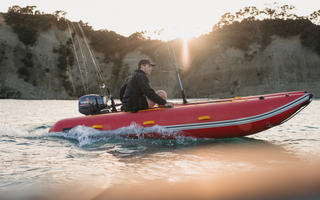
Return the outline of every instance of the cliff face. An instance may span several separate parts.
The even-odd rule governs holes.
[[[187,97],[208,97],[219,98],[250,95],[280,92],[300,90],[307,90],[315,94],[315,97],[320,97],[320,57],[312,51],[301,46],[299,36],[284,39],[274,36],[272,43],[264,51],[260,51],[258,47],[252,46],[249,54],[237,49],[223,49],[218,46],[212,48],[212,54],[199,66],[191,66],[189,71],[184,71],[180,68],[182,75],[182,81]],[[0,89],[6,87],[14,91],[20,91],[20,99],[73,99],[63,84],[66,78],[78,95],[85,94],[84,87],[89,88],[86,93],[99,93],[97,78],[89,53],[82,49],[82,53],[79,44],[85,49],[85,45],[83,38],[74,41],[77,56],[73,66],[69,66],[64,73],[58,67],[58,54],[53,52],[53,48],[58,48],[60,43],[64,45],[71,36],[68,30],[62,31],[54,26],[47,31],[39,33],[36,44],[32,46],[26,46],[19,40],[17,35],[13,32],[12,27],[5,24],[3,17],[0,13]],[[112,73],[116,68],[115,64],[111,62],[107,63],[103,62],[104,55],[98,52],[94,52],[102,72],[102,76],[116,98],[119,87],[132,72],[141,58],[150,58],[146,55],[141,53],[140,47],[126,54],[122,61],[120,72],[116,75]],[[150,77],[150,82],[155,90],[163,89],[167,91],[169,98],[181,98],[180,87],[175,72],[165,73],[155,67]],[[27,67],[31,74],[27,80],[16,72],[24,66],[23,60],[28,52],[32,54],[33,67]],[[7,93],[6,98],[11,97],[13,93]],[[83,53],[87,61],[82,58]]]
[[[3,60],[0,66],[1,73],[0,76],[0,86],[4,87],[6,86],[11,88],[14,90],[19,90],[21,94],[21,99],[70,99],[70,97],[62,87],[61,81],[59,78],[59,71],[57,67],[58,61],[58,56],[53,53],[53,48],[58,46],[60,42],[66,41],[68,37],[67,33],[62,32],[55,29],[49,29],[51,30],[39,34],[36,45],[27,47],[23,43],[19,41],[18,36],[13,32],[12,27],[5,24],[3,16],[0,15],[0,43],[4,51],[5,58]],[[29,69],[32,78],[27,83],[23,78],[19,78],[18,69],[24,66],[24,65],[21,61],[27,53],[32,53],[34,66]],[[47,73],[46,69],[50,69]]]
[[[315,97],[320,97],[320,56],[308,49],[302,47],[299,36],[288,38],[273,37],[273,41],[266,49],[260,52],[258,46],[251,46],[251,51],[246,53],[237,49],[227,49],[223,50],[218,47],[214,48],[215,53],[198,68],[192,68],[188,75],[184,77],[183,82],[186,89],[187,96],[198,97],[211,97],[215,98],[254,95],[291,91],[306,90],[315,94]]]
[[[63,87],[63,82],[64,78],[61,77],[62,71],[57,67],[59,55],[53,52],[53,48],[58,48],[60,43],[64,45],[71,36],[69,30],[63,31],[54,26],[47,31],[38,33],[37,41],[35,45],[29,46],[24,45],[18,38],[17,34],[14,33],[11,26],[6,25],[2,14],[0,14],[0,42],[2,54],[0,58],[0,88],[10,88],[11,91],[20,91],[20,99],[73,99],[68,93],[65,87]],[[89,56],[89,52],[83,52],[87,61],[85,62],[80,49],[79,42],[84,49],[85,45],[84,40],[80,38],[79,41],[75,40],[77,56],[79,61],[79,66],[76,61],[73,66],[68,66],[68,67],[64,75],[68,81],[70,81],[74,89],[83,91],[83,95],[85,94],[83,87],[91,87],[88,92],[92,93],[97,90],[97,85],[98,85],[92,60]],[[24,67],[22,59],[25,58],[27,53],[31,53],[32,57],[33,67],[27,67],[30,73],[29,80],[26,81],[25,78],[17,73],[18,69]],[[109,78],[110,74],[107,69],[112,70],[113,65],[107,65],[101,61],[104,56],[96,52],[95,53],[98,62],[104,70],[103,76]],[[12,92],[2,96],[2,98],[11,98],[13,93]],[[86,66],[83,64],[87,62]]]

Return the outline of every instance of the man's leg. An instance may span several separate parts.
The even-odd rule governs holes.
[[[155,93],[165,100],[167,100],[167,94],[164,90],[160,90]],[[146,97],[148,104],[149,108],[153,108],[154,107],[156,103],[151,100],[147,97]],[[164,107],[164,105],[158,105],[158,107]]]

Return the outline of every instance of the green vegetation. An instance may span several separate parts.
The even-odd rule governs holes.
[[[249,20],[247,18],[240,22],[236,21],[229,25],[225,25],[216,31],[212,32],[212,37],[218,37],[220,40],[222,45],[226,47],[235,47],[245,51],[249,50],[250,45],[254,44],[258,44],[261,46],[261,50],[265,49],[271,42],[271,36],[276,35],[285,38],[301,34],[301,42],[306,46],[310,46],[314,41],[314,47],[320,46],[320,40],[313,41],[315,38],[309,36],[320,34],[320,28],[313,24],[307,19],[300,18],[296,19],[265,19],[261,21],[259,20]]]
[[[315,40],[315,35],[319,35],[320,31],[320,27],[312,23],[313,18],[304,17],[300,17],[293,13],[294,6],[285,5],[280,7],[277,3],[266,7],[261,11],[254,7],[247,7],[241,10],[234,15],[228,13],[224,14],[217,25],[216,30],[211,33],[212,37],[217,37],[221,41],[223,46],[230,47],[235,47],[245,51],[248,50],[249,46],[254,43],[261,45],[262,50],[270,44],[271,40],[271,36],[275,35],[286,38],[292,36],[301,35],[301,43],[307,46],[311,46],[311,41],[313,41],[315,46],[314,47],[320,46],[320,39]],[[314,12],[313,15],[320,14],[320,9],[318,12]]]
[[[18,25],[11,27],[18,36],[19,40],[25,44],[26,45],[34,45],[36,43],[37,39],[37,35],[38,31],[33,27],[31,26]]]
[[[21,93],[20,91],[13,88],[6,86],[2,86],[4,87],[0,87],[0,99],[20,99],[21,97]]]
[[[309,47],[320,53],[319,28],[313,23],[320,23],[320,10],[311,13],[309,17],[300,17],[293,13],[295,7],[290,5],[279,6],[277,3],[266,6],[263,10],[259,10],[255,7],[245,7],[234,14],[226,13],[222,16],[220,21],[213,27],[213,31],[208,34],[194,39],[191,45],[194,57],[199,57],[197,51],[202,51],[201,55],[207,56],[205,52],[214,45],[218,44],[225,48],[233,47],[238,48],[244,51],[248,51],[251,45],[255,43],[260,45],[262,50],[266,48],[272,40],[270,36],[275,35],[283,37],[288,37],[300,34],[304,46]],[[104,62],[113,62],[117,67],[121,67],[125,54],[139,47],[142,53],[146,54],[155,60],[154,51],[162,45],[162,41],[146,39],[144,35],[145,31],[134,33],[127,38],[113,31],[103,30],[94,31],[92,27],[81,21],[79,23],[86,37],[90,38],[91,44],[94,50],[104,53],[105,57]],[[66,12],[62,11],[57,11],[53,14],[45,14],[36,9],[36,6],[31,6],[21,7],[16,5],[9,8],[5,16],[6,23],[12,26],[14,31],[18,34],[20,40],[27,45],[32,45],[36,42],[38,31],[44,31],[49,29],[52,25],[56,25],[59,29],[64,30],[68,27],[67,21],[65,18]],[[75,28],[73,35],[80,32],[76,23],[72,23]],[[250,60],[252,53],[245,58]],[[114,70],[113,74],[116,75],[119,70]]]
[[[69,95],[72,96],[74,95],[74,91],[72,85],[72,84],[68,79],[64,79],[63,81],[62,79],[62,84],[63,86],[66,90]]]
[[[28,68],[32,68],[34,65],[32,60],[33,54],[28,52],[28,54],[27,52],[25,58],[22,58],[21,61],[24,65],[24,67],[19,68],[17,71],[18,75],[19,73],[19,78],[23,78],[27,83],[29,80],[31,75]]]
[[[90,44],[94,50],[104,53],[104,62],[110,62],[114,63],[115,67],[112,72],[112,74],[115,78],[119,77],[119,73],[124,71],[123,67],[123,59],[125,55],[129,52],[134,50],[139,47],[140,47],[142,53],[146,54],[152,58],[154,58],[154,51],[164,42],[157,40],[152,40],[144,38],[145,31],[138,32],[132,33],[129,37],[125,37],[113,31],[103,30],[94,31],[91,26],[88,25],[88,23],[83,23],[81,20],[79,23],[84,32],[86,37],[90,38],[91,42]],[[75,22],[72,27],[76,27],[74,31],[78,33],[82,33]]]
[[[309,17],[300,17],[293,13],[294,7],[288,5],[280,6],[277,4],[267,6],[261,11],[254,7],[246,7],[235,13],[234,15],[230,13],[226,13],[222,15],[221,19],[213,28],[212,32],[189,41],[190,54],[193,60],[192,65],[194,67],[200,66],[209,56],[214,56],[218,51],[213,47],[217,46],[223,49],[232,48],[237,48],[245,52],[244,57],[245,60],[250,61],[254,58],[254,56],[265,49],[271,42],[274,35],[285,38],[300,35],[301,43],[303,46],[311,49],[320,55],[320,26],[314,23],[320,23],[320,10],[312,13]],[[250,48],[253,44],[258,45],[259,49],[252,52]],[[176,40],[175,49],[177,49],[180,44]]]
[[[74,62],[74,56],[72,51],[71,48],[72,41],[70,37],[68,40],[65,44],[60,43],[59,48],[56,49],[56,48],[53,49],[53,53],[55,53],[59,54],[58,63],[59,61],[58,67],[60,70],[65,71],[67,70],[68,65],[71,66],[73,66]]]
[[[24,58],[20,60],[24,63],[25,67],[30,67],[30,68],[34,66],[33,63],[32,58],[33,54],[31,53],[27,53],[25,58]]]
[[[145,32],[143,31],[134,33],[128,37],[125,37],[113,31],[104,30],[94,31],[93,31],[91,27],[87,26],[86,24],[80,23],[83,29],[88,31],[86,35],[86,31],[84,31],[86,36],[90,38],[91,40],[91,44],[94,50],[101,52],[103,52],[105,56],[105,62],[111,62],[115,61],[117,62],[119,61],[114,58],[122,58],[126,55],[125,54],[135,49],[141,45],[146,39],[143,35]],[[89,28],[91,28],[91,31],[89,31]]]
[[[154,58],[154,52],[157,48],[163,44],[163,42],[158,40],[152,40],[144,38],[145,31],[133,33],[129,37],[125,37],[113,31],[105,30],[94,31],[91,26],[88,25],[88,23],[84,23],[80,21],[78,26],[77,22],[72,24],[74,31],[73,35],[77,34],[82,36],[81,31],[79,28],[79,24],[83,31],[85,36],[89,38],[91,42],[90,44],[94,50],[103,53],[104,57],[103,61],[106,63],[110,62],[114,64],[111,73],[112,74],[111,79],[107,81],[112,83],[111,93],[115,94],[118,93],[118,88],[123,84],[123,80],[130,74],[128,65],[123,63],[123,59],[127,53],[139,48],[141,52],[153,58]],[[77,95],[84,93],[80,91],[78,86],[76,90]],[[109,82],[105,84],[110,85]]]
[[[49,29],[52,25],[56,25],[59,29],[64,30],[67,28],[67,22],[65,18],[66,12],[62,11],[57,11],[53,14],[46,14],[42,13],[38,10],[34,11],[37,6],[31,6],[21,7],[16,5],[8,8],[8,11],[4,16],[6,24],[11,26],[14,31],[18,36],[19,40],[26,45],[33,45],[37,42],[38,31],[45,31]]]
[[[75,90],[76,90],[74,94],[74,96],[75,96],[79,97],[84,95],[85,93],[85,91],[82,85],[77,85],[79,86],[76,86]]]
[[[6,55],[6,46],[7,48],[6,42],[2,42],[0,45],[0,66],[4,65],[5,60],[8,59]]]
[[[28,69],[26,67],[22,67],[20,68],[19,68],[17,72],[19,73],[20,76],[21,74],[21,78],[25,77],[29,78],[30,77],[30,73]]]
[[[68,68],[69,67],[74,65],[74,56],[72,50],[71,51],[72,40],[70,37],[65,44],[60,43],[59,48],[55,48],[54,47],[53,52],[58,54],[59,55],[58,62],[58,67],[61,71],[60,76],[62,79],[62,84],[63,86],[67,91],[70,96],[73,96],[74,94],[74,90],[72,86],[72,83],[68,80],[68,76],[66,75],[66,71]],[[46,71],[49,72],[49,71],[48,67]]]
[[[33,86],[37,87],[35,86],[37,86],[37,81],[35,79],[33,82]]]
[[[21,94],[20,91],[17,90],[13,88],[7,86],[4,86],[0,87],[0,99],[17,99],[21,98]]]
[[[148,55],[151,58],[155,60],[156,59],[155,55],[155,51],[163,44],[163,42],[159,40],[151,40],[147,39],[149,40],[144,40],[141,45],[141,53],[144,54]]]

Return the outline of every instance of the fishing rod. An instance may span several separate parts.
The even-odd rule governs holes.
[[[174,56],[174,61],[176,62],[174,62],[176,70],[177,75],[179,82],[181,90],[182,98],[183,98],[183,102],[184,104],[188,103],[186,99],[184,91],[180,77],[179,72],[177,65],[177,62],[174,49],[171,43],[170,43]],[[170,51],[169,45],[169,41],[167,41],[167,46],[170,57],[172,62],[173,62],[173,61]]]
[[[87,95],[87,90],[85,86],[84,80],[81,72],[80,63],[78,58],[76,49],[75,44],[75,42],[72,35],[68,19],[67,21],[69,32],[71,37],[70,37],[71,39],[74,52],[77,62],[80,74],[80,75],[84,89],[84,90]],[[72,25],[74,29],[75,31],[75,29],[73,25],[72,23]],[[79,45],[81,44],[78,41]]]
[[[101,86],[99,86],[101,94],[101,95],[105,96],[102,93],[102,89],[106,88],[110,101],[111,99],[111,112],[117,112],[116,106],[119,106],[117,105],[116,105],[110,91],[108,87],[106,87],[104,79],[103,80],[101,69],[95,57],[93,52],[90,47],[87,41],[83,30],[79,22],[77,22],[79,29],[82,35],[88,50],[91,58],[97,74],[98,84]],[[99,78],[101,79],[102,85],[100,83]],[[74,30],[76,30],[75,28],[74,26]],[[80,42],[79,43],[80,45]]]
[[[175,67],[175,69],[178,79],[181,91],[183,102],[184,104],[188,103],[186,99],[184,90],[182,84],[180,77],[179,71],[178,69],[176,57],[174,49],[172,44],[170,42],[170,46],[169,45],[169,41],[166,42],[169,55],[172,63]],[[162,46],[160,46],[155,52],[157,58],[158,56],[157,51],[165,45],[164,43]],[[170,49],[170,47],[171,45],[172,53],[173,51],[174,60],[173,60]],[[171,71],[165,71],[161,69],[164,72],[173,72]]]

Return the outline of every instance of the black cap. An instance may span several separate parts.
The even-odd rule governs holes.
[[[150,60],[146,59],[141,59],[138,64],[138,67],[145,64],[150,64],[151,66],[155,66],[155,64],[151,63]]]

